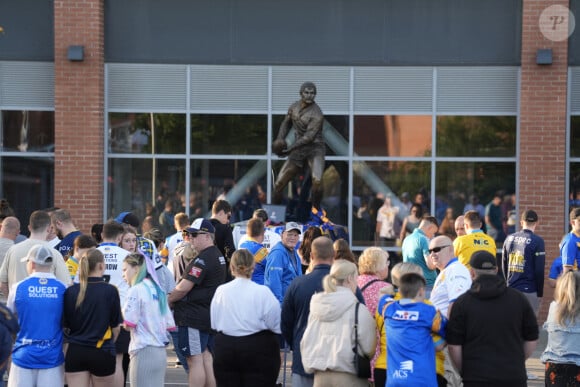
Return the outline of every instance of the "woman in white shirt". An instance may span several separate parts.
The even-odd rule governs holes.
[[[215,338],[214,359],[213,367],[218,386],[228,386],[269,387],[275,385],[280,366],[279,340],[276,334],[280,334],[280,318],[281,314],[279,302],[268,287],[250,281],[255,263],[251,253],[245,249],[238,249],[232,255],[230,267],[234,280],[218,287],[211,303],[211,325],[218,333]]]
[[[167,296],[162,290],[150,272],[154,272],[154,267],[147,267],[151,260],[147,259],[140,253],[132,253],[125,258],[123,264],[123,277],[131,287],[128,291],[123,309],[124,321],[124,327],[130,331],[131,339],[129,346],[130,363],[129,368],[129,378],[131,386],[140,387],[158,387],[164,384],[165,373],[167,362],[165,346],[169,343],[167,332],[176,329],[175,323],[167,302]]]

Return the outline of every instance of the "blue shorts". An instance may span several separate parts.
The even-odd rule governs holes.
[[[179,326],[178,329],[178,343],[182,352],[186,357],[200,355],[207,349],[209,352],[213,352],[214,342],[214,336],[207,332],[200,331],[194,328]]]

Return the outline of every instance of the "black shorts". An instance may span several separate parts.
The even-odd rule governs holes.
[[[128,353],[128,351],[130,340],[130,333],[122,327],[121,326],[120,332],[115,343],[115,349],[117,354],[123,354]]]
[[[115,373],[116,365],[116,356],[110,352],[102,349],[79,345],[73,343],[69,343],[67,352],[65,358],[65,372],[71,373],[78,372],[86,372],[86,371],[95,376],[102,377],[111,375]]]

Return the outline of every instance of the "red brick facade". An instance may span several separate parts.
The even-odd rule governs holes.
[[[104,183],[103,185],[104,135],[103,131],[104,123],[104,0],[56,0],[54,6],[55,68],[55,205],[69,210],[78,228],[89,231],[92,224],[102,221]],[[67,59],[67,50],[70,45],[84,45],[84,62],[72,62]]]
[[[533,209],[537,211],[540,218],[536,232],[544,238],[546,243],[546,278],[553,259],[559,255],[558,244],[566,229],[565,200],[567,190],[565,177],[566,165],[567,80],[568,68],[568,41],[555,42],[545,38],[540,30],[539,21],[542,11],[550,5],[558,4],[568,7],[569,1],[523,0],[523,7],[520,103],[520,129],[518,210]],[[553,65],[536,65],[536,50],[547,48],[553,49]],[[553,293],[552,289],[546,285],[540,316],[540,321],[545,319]]]

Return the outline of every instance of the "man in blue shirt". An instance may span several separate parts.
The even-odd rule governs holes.
[[[247,233],[248,237],[244,242],[239,245],[239,249],[247,249],[254,257],[255,266],[251,280],[262,285],[264,284],[264,276],[266,264],[266,258],[268,254],[268,250],[264,247],[262,243],[264,239],[265,230],[263,221],[259,218],[253,218],[248,221],[247,228]]]
[[[580,260],[580,208],[574,208],[570,213],[570,222],[572,229],[568,237],[564,242],[561,248],[562,264],[564,270],[572,270],[575,263],[577,267]]]
[[[12,354],[12,363],[9,374],[9,385],[20,386],[64,386],[64,366],[62,319],[64,300],[65,285],[56,278],[52,271],[53,257],[50,250],[44,246],[39,244],[33,246],[22,261],[27,263],[27,269],[29,277],[13,285],[8,298],[7,307],[17,314],[20,327]]]
[[[543,294],[545,259],[545,249],[544,240],[534,233],[536,227],[538,223],[538,216],[536,212],[532,210],[527,210],[522,213],[521,221],[522,230],[508,236],[503,244],[502,255],[503,272],[508,286],[516,289],[523,293],[530,302],[534,311],[538,315],[540,300]]]
[[[403,262],[410,262],[418,265],[422,268],[426,282],[427,298],[428,298],[435,282],[437,275],[436,268],[429,260],[429,242],[438,230],[438,222],[436,218],[431,216],[424,216],[419,225],[412,233],[405,238],[402,245]]]
[[[301,233],[301,228],[299,224],[294,222],[288,222],[282,234],[282,240],[272,248],[267,258],[265,270],[264,283],[272,292],[282,305],[286,290],[294,278],[299,277],[302,273],[301,262],[295,248],[299,240],[299,236]]]

